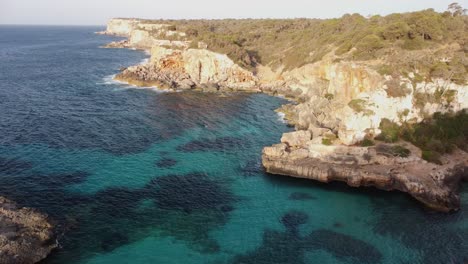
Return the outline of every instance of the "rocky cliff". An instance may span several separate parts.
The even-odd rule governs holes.
[[[23,263],[25,264],[38,262],[46,257],[52,250],[58,246],[53,230],[53,227],[47,218],[47,216],[29,208],[20,208],[13,202],[0,196],[0,263]]]
[[[225,55],[215,53],[205,49],[188,49],[180,50],[167,48],[157,45],[151,49],[151,57],[149,63],[143,65],[133,66],[126,69],[121,73],[116,76],[116,79],[135,84],[156,85],[162,88],[179,89],[201,89],[215,91],[220,89],[227,90],[256,90],[255,85],[257,80],[253,73],[244,69],[237,65]]]
[[[353,187],[370,186],[385,190],[397,190],[408,193],[427,206],[435,210],[447,212],[460,208],[460,198],[458,192],[460,183],[463,179],[468,180],[468,153],[458,150],[445,157],[442,165],[428,163],[420,158],[420,150],[408,143],[403,143],[411,151],[411,155],[401,157],[395,150],[397,145],[383,143],[370,147],[353,147],[338,145],[323,145],[321,141],[312,139],[309,131],[297,131],[284,134],[279,144],[264,148],[262,158],[263,165],[269,173],[285,175],[296,177],[316,180],[321,182],[342,181]]]
[[[319,61],[296,68],[287,70],[280,66],[275,68],[258,64],[252,71],[242,68],[226,55],[210,51],[208,45],[199,42],[196,49],[184,32],[170,31],[167,24],[136,24],[131,20],[123,22],[114,21],[108,27],[108,33],[125,32],[130,39],[110,46],[140,48],[150,51],[151,57],[147,64],[128,67],[117,75],[116,79],[137,85],[179,90],[194,89],[213,92],[220,91],[239,91],[261,92],[284,96],[295,101],[280,108],[288,122],[307,137],[292,147],[289,141],[265,149],[263,153],[263,164],[268,172],[312,179],[328,182],[334,180],[343,181],[352,186],[373,186],[387,190],[395,189],[406,192],[430,207],[443,211],[458,209],[459,201],[456,189],[466,170],[468,159],[465,152],[456,152],[455,157],[446,157],[443,165],[429,164],[420,158],[422,153],[413,146],[411,157],[404,159],[379,153],[378,149],[392,148],[392,146],[368,147],[361,148],[354,146],[366,138],[372,138],[380,134],[380,123],[385,119],[400,124],[407,122],[417,123],[437,112],[455,112],[468,108],[468,86],[437,79],[430,81],[417,80],[417,72],[401,76],[385,76],[374,70],[375,61],[356,61],[342,60],[332,52]],[[323,148],[323,140],[333,146]],[[434,177],[443,177],[440,181],[434,183]]]
[[[128,37],[134,29],[136,29],[140,22],[141,21],[137,19],[133,19],[115,18],[108,21],[106,31],[99,33],[105,34]]]

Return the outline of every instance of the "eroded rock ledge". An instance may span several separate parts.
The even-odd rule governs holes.
[[[52,250],[58,246],[54,233],[52,224],[48,220],[47,216],[29,208],[23,208],[19,207],[13,202],[3,197],[0,197],[0,263],[22,263],[26,264],[38,262],[46,257]]]
[[[408,193],[428,207],[438,211],[447,212],[460,209],[459,184],[463,179],[468,180],[468,153],[458,150],[451,154],[444,157],[442,166],[426,162],[414,154],[404,158],[399,156],[392,151],[394,144],[380,144],[370,147],[327,146],[310,139],[310,132],[297,131],[283,134],[282,143],[264,148],[262,158],[263,165],[269,173],[316,180],[321,182],[342,181],[353,187],[370,186],[389,191],[396,190]],[[419,149],[408,143],[403,143],[413,153],[418,153]]]

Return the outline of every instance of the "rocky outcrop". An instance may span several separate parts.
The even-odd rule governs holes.
[[[332,131],[339,139],[341,144],[353,145],[361,141],[366,137],[372,137],[380,134],[379,126],[383,118],[399,124],[406,122],[420,122],[425,118],[437,112],[459,111],[468,108],[468,85],[459,85],[439,79],[429,82],[414,82],[412,73],[406,78],[396,78],[389,76],[382,76],[363,63],[344,61],[335,63],[331,57],[324,60],[285,72],[275,72],[265,66],[259,69],[260,82],[264,91],[282,95],[300,102],[284,109],[290,123],[300,129],[315,132],[319,129],[323,131]],[[399,88],[407,92],[398,96],[390,96],[388,90],[389,83],[397,83]],[[315,133],[314,137],[322,135]]]
[[[162,39],[157,36],[161,35],[166,36],[177,34],[183,34],[178,32],[165,30],[162,26],[155,37],[154,32],[151,33],[146,30],[142,30],[140,29],[131,31],[128,43],[131,47],[135,48],[144,49],[150,49],[154,46],[162,46],[180,48],[187,48],[190,43],[189,41],[173,40]]]
[[[217,91],[219,89],[228,90],[255,90],[256,80],[255,76],[250,72],[240,67],[225,55],[212,52],[207,50],[195,49],[178,50],[170,49],[159,46],[153,46],[149,63],[145,65],[133,66],[126,69],[121,73],[116,76],[116,79],[129,82],[134,84],[141,83],[148,85],[155,84],[162,88],[183,89],[201,88],[201,89],[215,86]]]
[[[115,18],[108,21],[106,31],[102,32],[102,33],[111,35],[122,36],[128,37],[134,29],[136,29],[140,22],[140,20],[136,19]]]
[[[371,147],[326,146],[311,140],[303,148],[291,147],[287,142],[263,148],[262,162],[267,172],[271,173],[315,180],[322,182],[341,181],[353,187],[370,186],[385,190],[397,190],[408,193],[422,203],[435,210],[445,212],[460,209],[460,199],[458,191],[460,183],[462,179],[468,180],[468,154],[460,150],[444,158],[444,165],[429,164],[414,154],[405,158],[396,156],[392,151],[392,146],[384,144]],[[419,149],[413,146],[407,146],[417,154]]]
[[[190,41],[183,40],[187,34],[177,31],[171,29],[169,24],[149,23],[145,23],[138,19],[111,19],[108,23],[105,31],[97,32],[95,33],[100,34],[111,35],[127,37],[129,38],[126,40],[112,42],[105,46],[107,48],[132,48],[149,50],[154,46],[163,46],[177,48],[188,48]],[[167,38],[173,39],[171,41]],[[181,40],[176,40],[178,38]]]
[[[47,216],[29,208],[20,208],[13,202],[0,196],[0,263],[23,263],[25,264],[38,262],[46,257],[52,250],[58,246],[53,230],[53,227],[47,218]]]

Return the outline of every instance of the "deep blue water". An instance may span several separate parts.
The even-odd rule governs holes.
[[[322,184],[280,176],[268,175],[262,171],[260,159],[262,147],[277,142],[283,132],[292,130],[279,120],[274,110],[285,102],[281,99],[259,94],[242,94],[164,93],[149,89],[137,89],[109,81],[109,77],[122,67],[135,64],[148,57],[143,52],[120,49],[98,48],[114,38],[92,34],[101,28],[83,27],[37,27],[1,26],[0,34],[0,195],[6,196],[25,206],[37,208],[49,214],[57,224],[61,246],[44,263],[331,263],[462,263],[468,260],[468,187],[462,191],[463,208],[460,212],[448,215],[428,212],[405,194],[384,192],[371,189],[353,189],[340,184]]]

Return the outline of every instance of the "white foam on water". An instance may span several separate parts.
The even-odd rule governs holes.
[[[124,85],[117,88],[114,88],[114,91],[119,91],[131,89],[145,89],[154,91],[158,93],[166,93],[175,92],[171,90],[164,90],[159,88],[155,86],[136,86],[125,83],[124,84]]]
[[[287,123],[287,121],[285,119],[285,114],[281,112],[277,112],[278,118],[279,121],[283,123]]]
[[[115,79],[116,74],[112,74],[103,77],[101,82],[96,83],[96,84],[103,85],[129,85],[128,83],[119,81]]]
[[[141,60],[139,64],[139,65],[143,65],[148,63],[149,62],[149,58],[144,58],[146,59]]]
[[[149,89],[159,93],[174,92],[170,90],[164,90],[159,88],[155,86],[143,86],[145,87],[133,85],[128,83],[117,80],[114,79],[116,75],[115,74],[103,77],[102,82],[97,83],[97,84],[102,85],[109,85],[118,86],[113,88],[114,91],[120,91],[130,89]]]
[[[99,82],[96,84],[101,85],[113,85],[117,84],[122,85],[120,84],[125,84],[125,83],[114,79],[116,75],[117,74],[112,74],[114,75],[109,75],[102,78],[102,82]]]

